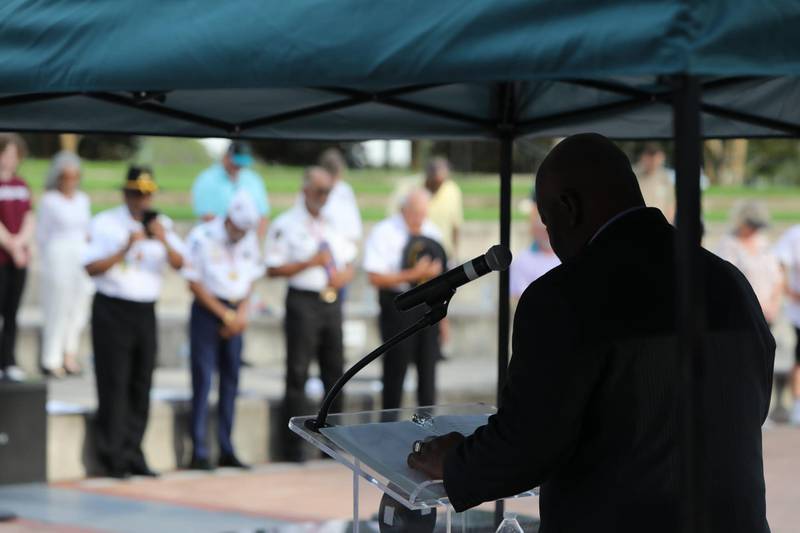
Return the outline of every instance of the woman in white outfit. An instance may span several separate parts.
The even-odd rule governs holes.
[[[718,255],[731,263],[742,272],[752,288],[760,304],[767,323],[771,326],[776,322],[781,308],[783,288],[783,279],[779,259],[771,248],[771,244],[764,230],[769,226],[769,213],[764,202],[752,200],[743,200],[735,204],[731,213],[732,231],[721,238],[718,247]]]
[[[44,318],[42,368],[46,375],[57,377],[80,372],[77,359],[81,332],[87,323],[92,289],[92,285],[82,265],[82,257],[87,244],[90,219],[90,201],[87,195],[78,189],[81,177],[80,157],[70,152],[59,152],[53,159],[45,185],[46,191],[41,198],[38,215],[37,236],[41,261],[41,301]]]

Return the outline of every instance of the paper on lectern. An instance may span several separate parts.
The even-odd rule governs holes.
[[[328,427],[321,430],[324,435],[340,447],[352,453],[354,457],[385,477],[408,494],[412,493],[418,484],[429,479],[423,474],[408,467],[406,461],[415,441],[454,432],[458,432],[466,436],[471,434],[479,427],[486,424],[489,415],[441,415],[432,418],[432,424],[424,426],[411,421],[391,422]],[[439,492],[438,497],[446,496],[441,486],[431,489]]]

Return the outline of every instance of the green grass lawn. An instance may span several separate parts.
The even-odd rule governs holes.
[[[194,179],[207,166],[202,163],[168,163],[159,165],[155,169],[156,180],[166,194],[156,202],[161,210],[177,220],[189,220],[193,218],[189,192]],[[379,220],[386,215],[385,205],[395,188],[397,180],[415,174],[411,171],[400,169],[357,169],[349,171],[348,178],[357,195],[372,198],[370,205],[362,205],[362,215],[365,221]],[[455,174],[466,200],[465,219],[477,221],[496,221],[499,217],[499,180],[495,174]],[[94,197],[93,210],[98,211],[112,206],[116,200],[110,195],[120,187],[128,164],[121,162],[85,161],[83,188]],[[706,198],[728,202],[740,197],[757,197],[767,201],[797,198],[797,209],[786,209],[785,203],[780,210],[773,209],[772,218],[777,221],[800,222],[800,187],[726,187],[712,186],[704,193]],[[285,166],[257,164],[254,169],[264,177],[268,191],[273,197],[273,216],[288,208],[300,185],[302,168]],[[41,193],[49,161],[37,159],[27,159],[19,171],[29,182],[35,193]],[[530,195],[532,176],[519,175],[514,177],[512,191],[514,205]],[[729,210],[713,208],[704,214],[708,221],[725,221]],[[524,219],[525,215],[514,209],[513,217],[518,220]]]

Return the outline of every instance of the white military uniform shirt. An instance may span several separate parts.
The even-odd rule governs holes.
[[[164,269],[167,265],[167,251],[165,245],[154,239],[143,239],[136,242],[126,254],[124,259],[113,266],[103,274],[92,277],[98,292],[106,296],[137,302],[155,302],[160,294]],[[84,265],[109,257],[117,253],[127,245],[131,233],[138,231],[144,232],[143,225],[131,217],[128,207],[123,205],[99,213],[92,220],[90,227],[90,241],[83,260]],[[172,221],[164,215],[159,215],[159,221],[164,227],[169,245],[179,253],[183,253],[183,243],[172,229]]]
[[[264,266],[261,260],[257,238],[254,231],[249,231],[236,243],[230,242],[225,226],[225,218],[216,218],[194,228],[187,237],[187,253],[182,274],[186,280],[200,283],[205,289],[218,298],[232,302],[237,302],[247,297],[253,283],[264,275]]]
[[[356,243],[362,238],[362,224],[361,217],[354,192],[351,186],[340,178],[333,186],[326,202],[321,211],[322,215],[332,224],[340,235]],[[300,207],[304,207],[304,195],[300,192],[295,203]]]
[[[784,233],[774,247],[774,252],[780,262],[786,270],[788,279],[788,285],[791,290],[795,292],[800,292],[800,224],[792,227]],[[795,327],[800,327],[800,302],[790,297],[786,297],[785,304],[786,316]]]
[[[324,215],[315,218],[310,215],[303,203],[293,207],[281,215],[270,225],[265,246],[265,262],[267,267],[276,267],[309,260],[318,253],[323,243],[327,243],[336,269],[341,270],[356,259],[357,249],[354,243],[340,232]],[[288,279],[289,286],[296,289],[320,292],[329,286],[329,274],[323,266],[317,266],[303,270]]]
[[[392,274],[402,270],[403,259],[402,254],[410,236],[406,223],[401,214],[397,214],[376,224],[370,233],[365,246],[363,267],[368,273],[385,274]],[[441,242],[441,234],[435,225],[427,220],[422,224],[421,235]],[[409,288],[409,284],[401,284],[389,289],[396,291],[404,291]]]

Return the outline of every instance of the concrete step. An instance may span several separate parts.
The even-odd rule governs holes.
[[[86,377],[49,383],[47,469],[49,481],[73,480],[103,474],[97,459],[92,435],[93,419],[96,403],[92,378]],[[283,390],[281,373],[246,369],[241,378],[242,391],[237,401],[233,440],[238,454],[243,461],[253,464],[281,461],[281,441],[287,422],[281,411]],[[161,369],[156,371],[148,426],[143,445],[144,452],[151,467],[164,472],[176,470],[186,465],[190,459],[192,446],[189,433],[190,401],[189,377],[187,372],[181,370]],[[478,402],[493,403],[495,396],[494,360],[480,362],[450,361],[441,364],[439,374],[439,404]],[[380,408],[380,364],[366,367],[364,376],[358,376],[345,389],[345,412],[351,412]],[[215,395],[213,391],[210,399],[211,409],[207,441],[211,446],[211,458],[217,457]],[[320,380],[312,378],[307,385],[307,392],[314,406],[307,414],[313,414],[322,395]],[[409,370],[405,386],[404,406],[415,405],[415,371]],[[318,453],[308,446],[306,457],[317,457]]]

